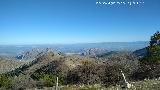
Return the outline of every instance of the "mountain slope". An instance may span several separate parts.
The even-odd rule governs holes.
[[[24,74],[30,74],[34,72],[38,69],[39,69],[44,66],[55,60],[58,60],[62,57],[64,56],[62,56],[58,53],[51,51],[49,51],[47,52],[41,56],[40,56],[36,59],[27,63],[20,67],[15,70],[14,70],[11,72],[9,73],[17,75]]]
[[[117,60],[121,61],[122,60],[127,60],[125,61],[130,60],[138,60],[138,58],[134,53],[127,51],[112,51],[104,54],[98,55],[96,57],[103,60],[113,60],[113,61]]]
[[[0,58],[0,73],[4,73],[14,70],[14,69],[19,67],[25,63],[26,62],[21,62],[14,60],[9,60],[4,58]]]
[[[135,55],[142,57],[146,56],[147,52],[147,48],[144,48],[137,50],[133,52]]]

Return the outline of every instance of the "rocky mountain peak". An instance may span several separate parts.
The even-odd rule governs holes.
[[[15,57],[17,58],[15,59],[22,60],[33,60],[39,57],[40,56],[41,56],[48,53],[54,53],[54,50],[52,48],[48,48],[44,49],[33,48],[32,50],[23,52]]]
[[[82,53],[82,55],[87,56],[93,56],[98,55],[104,53],[108,52],[107,51],[107,50],[99,48],[87,48],[89,49],[85,49]]]

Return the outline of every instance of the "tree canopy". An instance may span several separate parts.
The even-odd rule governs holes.
[[[151,36],[150,44],[147,48],[147,55],[141,59],[141,62],[149,64],[154,63],[160,63],[160,34],[158,30],[153,36]]]

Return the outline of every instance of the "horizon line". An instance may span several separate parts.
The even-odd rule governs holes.
[[[26,44],[28,43],[24,44],[21,43],[17,44],[0,44],[1,46],[4,45],[67,45],[80,44],[91,44],[104,43],[128,43],[141,42],[150,42],[148,41],[119,41],[115,42],[117,41],[110,42],[112,41],[107,41],[105,42],[86,42],[72,43],[30,43]]]

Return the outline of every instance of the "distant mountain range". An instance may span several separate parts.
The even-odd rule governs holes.
[[[34,48],[43,49],[47,48],[51,48],[55,50],[56,51],[64,53],[80,53],[84,51],[85,49],[92,48],[99,48],[104,49],[108,51],[133,51],[141,49],[146,47],[150,44],[146,41],[140,41],[138,42],[111,42],[95,43],[88,43],[72,44],[50,44],[46,45],[48,44],[40,45],[0,45],[0,55],[5,56],[15,56],[20,54],[24,52],[32,50]]]

